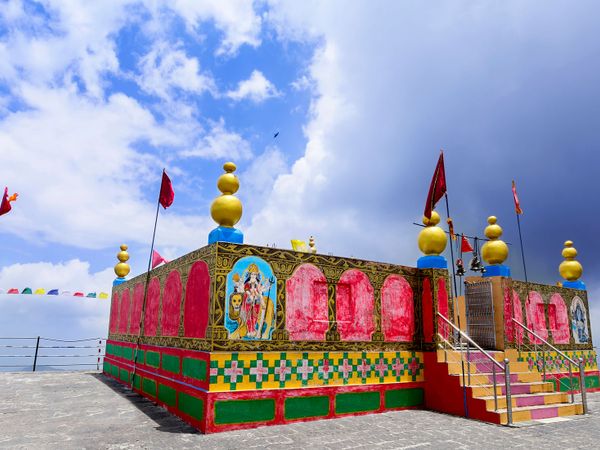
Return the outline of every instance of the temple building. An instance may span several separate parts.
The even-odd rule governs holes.
[[[485,233],[487,240],[481,251],[485,264],[482,275],[464,278],[465,296],[453,295],[452,275],[442,254],[449,242],[435,210],[418,235],[418,245],[423,255],[413,267],[319,254],[313,239],[308,252],[243,244],[243,233],[234,227],[242,216],[242,204],[235,194],[240,186],[234,163],[226,163],[217,184],[221,193],[211,206],[211,215],[218,225],[208,236],[208,245],[141,275],[128,279],[127,247],[122,245],[116,270],[119,281],[113,288],[104,373],[162,406],[205,433],[404,409],[428,409],[499,424],[586,413],[585,391],[600,389],[599,374],[591,338],[588,298],[573,242],[566,241],[559,273],[566,279],[560,286],[513,280],[505,263],[509,249],[501,239],[502,230],[496,217],[489,217]]]

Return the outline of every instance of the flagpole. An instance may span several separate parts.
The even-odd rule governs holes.
[[[140,316],[139,328],[134,354],[133,367],[131,379],[131,388],[133,391],[136,368],[137,356],[141,339],[144,329],[144,316],[147,300],[148,290],[150,278],[150,274],[155,237],[159,212],[160,202],[160,194],[161,190],[159,188],[159,194],[157,200],[157,204],[152,239],[145,285],[143,301]],[[165,168],[163,168],[163,176],[165,172]],[[162,187],[162,180],[161,182],[161,189]]]
[[[523,242],[522,237],[520,221],[520,215],[517,213],[516,215],[518,227],[519,236],[521,252],[524,271],[525,282],[527,283],[528,281],[524,252]]]

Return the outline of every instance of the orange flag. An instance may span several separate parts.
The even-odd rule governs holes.
[[[515,205],[515,210],[516,214],[523,214],[523,210],[521,209],[519,200],[517,194],[516,189],[516,185],[514,179],[512,182],[512,187],[513,197]]]
[[[12,208],[10,204],[12,202],[16,200],[17,200],[18,195],[19,194],[15,193],[9,197],[8,194],[8,189],[6,186],[4,193],[4,194],[0,203],[0,216],[5,214],[9,212]]]

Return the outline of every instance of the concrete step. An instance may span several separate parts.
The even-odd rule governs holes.
[[[551,392],[539,392],[541,393],[527,394],[521,394],[511,395],[511,403],[513,408],[546,405],[565,403],[570,403],[570,397],[567,393]],[[488,411],[493,411],[495,408],[495,404],[493,395],[480,397],[479,398],[486,401],[486,406]],[[498,409],[505,409],[507,404],[505,395],[500,395],[498,398]]]
[[[528,394],[547,392],[554,392],[554,384],[551,382],[546,382],[540,381],[537,382],[511,383],[511,395]],[[472,394],[474,398],[478,398],[493,395],[494,391],[493,384],[488,384],[484,385],[471,386]],[[496,389],[497,394],[502,395],[506,395],[506,386],[503,384],[497,384]]]
[[[512,415],[513,423],[520,422],[542,419],[578,415],[583,414],[583,407],[581,403],[570,403],[564,404],[560,404],[544,405],[513,408]],[[507,409],[499,409],[497,413],[500,414],[501,423],[506,423],[507,419]]]

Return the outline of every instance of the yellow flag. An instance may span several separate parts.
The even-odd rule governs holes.
[[[98,296],[98,298],[102,299],[106,299],[108,298],[108,294],[105,292],[101,292]]]
[[[46,293],[45,289],[41,288],[39,288],[34,291],[34,294],[40,295],[44,295]]]
[[[292,249],[295,251],[302,252],[307,252],[308,250],[307,246],[305,241],[297,240],[291,240]]]

